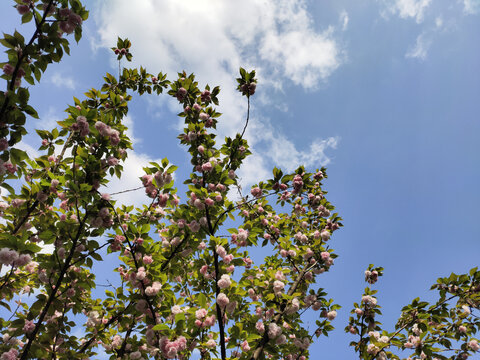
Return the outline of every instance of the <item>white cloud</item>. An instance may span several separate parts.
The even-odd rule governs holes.
[[[153,161],[158,162],[162,160],[157,159],[153,159],[146,154],[137,153],[134,151],[129,151],[127,160],[123,164],[124,170],[120,179],[113,177],[109,183],[107,188],[102,187],[98,191],[112,194],[111,199],[117,201],[116,206],[123,204],[128,206],[133,205],[136,207],[140,207],[144,204],[150,204],[151,199],[146,196],[140,177],[145,174],[143,167],[151,166],[148,163]],[[124,191],[134,189],[138,190],[124,192]]]
[[[64,112],[59,110],[52,106],[49,106],[47,112],[41,115],[39,120],[33,120],[32,125],[35,129],[39,129],[51,131],[54,128],[58,126],[57,122],[64,120]]]
[[[393,1],[389,0],[380,0],[385,6],[385,10],[382,10],[382,15],[386,16],[389,14],[399,14],[397,15],[404,19],[409,18],[414,18],[418,24],[423,21],[425,11],[430,4],[431,4],[431,0],[397,0]]]
[[[133,4],[127,0],[106,0],[97,4],[98,41],[94,46],[109,48],[115,44],[118,36],[127,37],[132,41],[133,66],[141,65],[153,72],[161,71],[168,74],[170,79],[179,71],[196,74],[200,85],[220,85],[222,90],[219,98],[223,115],[217,127],[220,139],[227,135],[232,135],[242,130],[246,112],[246,99],[236,92],[236,75],[240,66],[249,69],[256,69],[259,80],[257,106],[268,105],[268,91],[281,91],[286,79],[306,89],[313,89],[326,80],[341,65],[344,55],[335,38],[334,26],[317,31],[306,5],[306,0],[247,0],[240,2],[213,0],[200,2],[191,0],[173,2],[146,0]],[[264,153],[268,148],[254,145],[252,131],[248,131],[247,138],[255,148],[256,155],[245,164],[246,170],[241,174],[244,185],[256,181],[249,175],[255,173],[257,179],[267,173],[268,163],[259,159],[270,159],[278,165],[286,164],[290,167],[293,160],[310,162],[308,157],[297,150],[295,157],[289,156],[287,161],[271,157]],[[173,99],[163,100],[159,103],[178,113],[179,105]],[[126,183],[137,184],[137,175],[133,176],[133,171],[128,171],[127,180],[121,182],[123,189]],[[290,141],[277,130],[274,140],[282,139]],[[138,171],[137,160],[143,160],[142,155],[130,165]],[[348,26],[348,16],[342,17],[342,26]],[[318,155],[321,150],[314,148]]]
[[[426,59],[428,50],[432,42],[432,41],[428,35],[424,32],[417,36],[417,37],[415,45],[408,50],[405,56],[408,58],[415,58],[420,60],[424,60]]]
[[[68,89],[74,90],[75,88],[75,82],[72,77],[67,76],[58,72],[54,72],[50,79],[50,80],[53,84],[60,88],[64,87]]]
[[[349,21],[349,17],[347,12],[344,9],[340,14],[340,22],[342,26],[342,30],[344,31],[347,30]]]
[[[468,14],[476,14],[480,12],[480,0],[463,0],[464,6],[464,12]]]
[[[330,137],[326,139],[322,139],[318,138],[313,140],[308,148],[304,149],[300,149],[290,140],[273,127],[269,121],[265,120],[261,122],[254,122],[248,131],[251,135],[253,146],[262,149],[261,154],[257,156],[262,159],[256,161],[261,162],[268,158],[277,166],[281,167],[287,171],[294,171],[298,166],[303,165],[309,168],[315,168],[327,165],[331,161],[325,151],[330,148],[335,149],[339,141],[339,137]],[[255,154],[252,161],[255,161]]]

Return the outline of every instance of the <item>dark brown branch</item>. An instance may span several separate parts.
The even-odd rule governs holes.
[[[46,22],[46,18],[49,14],[50,9],[54,2],[54,0],[50,0],[45,10],[40,23],[36,27],[35,31],[32,37],[28,43],[22,51],[21,55],[19,58],[12,75],[12,78],[7,86],[7,91],[13,91],[15,87],[15,83],[17,75],[21,65],[25,58],[28,54],[28,49],[33,43],[41,32],[40,30],[41,26]],[[7,109],[10,99],[10,97],[6,94],[4,102],[0,111],[0,118],[3,121],[6,109]]]
[[[35,339],[37,334],[50,307],[56,295],[62,284],[64,278],[67,271],[71,267],[71,262],[75,253],[76,245],[82,234],[86,219],[89,214],[86,212],[84,217],[81,221],[78,228],[75,238],[73,240],[71,249],[57,280],[55,287],[53,287],[48,299],[39,317],[34,329],[30,335],[28,335],[28,341],[23,348],[20,360],[26,360],[29,355],[29,351],[32,344]]]

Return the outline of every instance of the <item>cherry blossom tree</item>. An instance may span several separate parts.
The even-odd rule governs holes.
[[[8,58],[1,66],[7,90],[0,92],[0,182],[5,191],[0,207],[2,219],[0,238],[0,305],[8,315],[1,318],[0,359],[88,359],[103,351],[113,359],[189,359],[195,351],[203,359],[308,359],[310,345],[317,336],[328,335],[339,308],[315,282],[333,266],[336,255],[330,244],[332,234],[343,225],[321,185],[327,174],[324,168],[310,172],[302,166],[288,175],[275,167],[271,179],[257,182],[247,195],[243,194],[236,172],[251,153],[244,135],[249,122],[250,103],[258,86],[254,71],[240,70],[237,89],[246,101],[247,117],[240,133],[221,141],[216,140],[216,124],[223,119],[217,110],[219,87],[199,87],[194,76],[181,71],[173,81],[162,73],[149,73],[146,69],[122,68],[117,77],[106,73],[102,88],[88,90],[83,100],[75,99],[56,129],[38,131],[41,156],[32,159],[16,146],[26,132],[24,125],[29,117],[39,117],[29,102],[28,84],[38,83],[50,63],[59,62],[69,48],[70,33],[79,41],[88,12],[79,0],[15,0],[22,22],[34,22],[36,28],[28,41],[17,31],[0,39]],[[480,325],[471,310],[478,308],[479,276],[475,268],[470,274],[441,279],[435,287],[440,291],[440,300],[432,305],[416,300],[404,309],[395,332],[382,331],[375,316],[380,313],[374,291],[367,288],[360,304],[356,305],[346,330],[361,337],[352,344],[362,359],[401,358],[388,349],[411,349],[421,358],[448,358],[441,354],[449,350],[464,359],[480,348],[473,336]],[[149,164],[139,182],[150,201],[141,207],[117,205],[111,194],[103,191],[113,175],[119,177],[132,146],[124,121],[132,96],[164,93],[176,99],[185,125],[178,139],[190,154],[192,169],[183,185],[186,195],[178,194],[176,168],[167,159]],[[108,287],[103,297],[97,299],[92,292],[98,286],[92,267],[106,257],[118,259],[118,267],[106,270],[117,276],[119,285]],[[119,61],[131,61],[130,41],[120,38],[112,50]],[[248,253],[267,246],[271,255],[255,265]],[[384,269],[369,267],[366,281],[373,285]],[[315,330],[308,332],[303,313],[316,314]],[[227,196],[236,190],[240,194],[238,202]],[[52,254],[41,251],[46,244],[53,248]]]

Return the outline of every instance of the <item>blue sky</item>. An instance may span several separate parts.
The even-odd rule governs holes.
[[[301,164],[311,168],[327,165],[329,178],[324,184],[330,200],[344,219],[344,227],[333,236],[332,245],[339,257],[334,266],[319,282],[343,309],[333,324],[338,328],[328,339],[319,339],[312,349],[315,358],[352,359],[355,353],[347,345],[354,337],[342,334],[352,303],[359,300],[364,287],[363,272],[370,262],[385,267],[385,275],[378,284],[379,302],[384,308],[383,322],[391,329],[403,306],[416,297],[433,298],[427,290],[437,277],[466,271],[478,264],[480,225],[478,217],[480,166],[480,70],[480,0],[366,0],[304,1],[300,0],[190,1],[177,2],[146,0],[134,3],[127,0],[84,1],[92,16],[84,25],[84,37],[78,46],[72,45],[72,56],[49,68],[40,85],[32,89],[32,100],[41,117],[40,121],[31,121],[30,129],[52,126],[75,96],[101,84],[101,77],[106,71],[116,74],[118,67],[108,49],[115,45],[117,36],[128,37],[133,43],[134,65],[145,65],[150,72],[164,71],[173,79],[177,71],[195,72],[201,84],[222,85],[219,111],[223,113],[219,135],[231,134],[241,130],[246,109],[245,101],[233,89],[239,66],[258,70],[259,86],[253,102],[251,125],[246,133],[255,153],[241,174],[245,187],[268,175],[274,165],[290,170]],[[176,103],[165,96],[139,99],[132,104],[128,120],[135,140],[135,152],[130,155],[125,179],[112,184],[111,192],[138,186],[142,164],[165,156],[180,167],[178,178],[185,177],[189,168],[186,153],[177,145],[178,121],[175,116],[179,109]],[[7,0],[0,3],[0,30],[7,32],[20,27],[20,18]],[[39,143],[36,136],[27,136],[23,146],[33,154]],[[141,203],[142,197],[138,194],[125,196],[121,201]]]

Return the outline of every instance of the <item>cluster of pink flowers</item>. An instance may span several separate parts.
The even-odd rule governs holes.
[[[417,347],[421,345],[421,339],[419,336],[409,335],[408,341],[403,345],[407,348],[413,348]]]
[[[18,352],[15,348],[11,348],[8,352],[3,353],[0,358],[0,360],[17,360],[18,358]]]
[[[161,188],[170,183],[173,179],[171,174],[167,172],[164,172],[158,171],[154,174],[154,178],[158,187]]]
[[[367,353],[372,355],[376,355],[379,351],[380,349],[376,346],[373,344],[369,344],[367,348]]]
[[[257,187],[255,187],[251,189],[251,192],[252,196],[257,197],[255,198],[259,198],[261,197],[263,193],[261,188]]]
[[[324,252],[320,252],[322,253],[320,254],[322,259],[325,263],[326,266],[331,266],[333,264],[334,260],[330,257],[330,253],[325,251]]]
[[[185,350],[187,347],[187,343],[186,338],[182,336],[178,337],[175,341],[171,341],[165,336],[160,339],[160,344],[159,342],[161,353],[162,351],[162,355],[168,359],[173,359],[177,357],[181,351]]]
[[[202,328],[214,326],[216,319],[215,315],[214,315],[207,317],[207,310],[202,308],[202,309],[197,310],[195,313],[196,320],[195,321],[195,325]]]
[[[160,282],[153,282],[153,284],[145,289],[145,294],[149,296],[154,296],[161,290],[162,286]]]
[[[303,184],[303,180],[301,176],[297,174],[294,178],[293,181],[293,189],[294,187],[293,193],[296,194],[300,193],[302,191],[304,183]]]
[[[362,296],[362,301],[366,306],[370,306],[373,307],[377,304],[377,300],[376,298],[369,295],[364,295],[366,296]]]
[[[335,319],[337,315],[337,312],[333,310],[331,311],[329,311],[326,315],[327,319],[331,321]]]
[[[285,286],[285,285],[282,281],[276,280],[275,280],[273,284],[273,289],[275,294],[277,295],[282,292]]]
[[[100,121],[95,122],[95,127],[100,134],[100,135],[105,137],[109,137],[112,145],[115,146],[120,142],[120,135],[118,131],[112,128],[104,123]]]
[[[17,170],[17,166],[8,161],[9,162],[4,162],[4,161],[0,159],[0,176],[5,174],[7,172],[11,174],[14,174]],[[25,200],[22,201],[25,202]],[[19,198],[18,200],[20,200]]]
[[[89,125],[87,119],[83,116],[78,116],[75,123],[71,127],[73,131],[78,131],[80,136],[83,137],[84,137],[89,134],[90,130],[89,129]]]
[[[31,333],[35,328],[35,324],[33,320],[26,320],[23,329],[26,333]]]
[[[282,328],[275,323],[273,322],[271,322],[268,327],[268,335],[270,339],[274,339],[278,337],[282,334]]]
[[[223,274],[220,279],[217,283],[219,288],[221,289],[225,289],[229,287],[231,284],[231,280],[229,275],[227,274]]]
[[[294,339],[293,344],[298,348],[303,350],[307,350],[310,345],[310,339],[307,337],[306,337],[302,339],[296,338]]]
[[[10,265],[18,267],[24,266],[31,262],[31,257],[27,254],[23,254],[19,255],[17,251],[10,249],[6,248],[2,248],[0,251],[0,264],[6,265]]]
[[[230,302],[228,297],[223,293],[220,293],[217,297],[217,304],[222,308],[226,307],[229,303]]]
[[[59,16],[63,19],[60,23],[59,28],[64,32],[68,34],[70,34],[74,31],[76,27],[81,25],[83,21],[81,17],[77,14],[67,8],[63,8],[59,9]]]
[[[186,89],[182,87],[180,87],[177,91],[177,92],[176,96],[179,102],[182,102],[185,98],[187,94],[188,93]]]
[[[210,96],[211,94],[209,90],[204,90],[201,94],[201,101],[205,103],[209,103],[211,100],[211,96]]]
[[[108,208],[105,207],[101,209],[100,210],[98,214],[91,222],[91,226],[97,228],[106,227],[104,228],[109,227],[113,225],[113,220],[108,209]]]
[[[9,145],[8,144],[8,140],[5,138],[1,138],[0,141],[0,151],[4,151],[4,150],[8,149]]]
[[[249,96],[254,94],[256,90],[256,83],[254,82],[250,82],[252,83],[246,83],[241,85],[240,87],[240,91],[241,91],[243,95],[245,95]]]
[[[470,347],[473,351],[477,351],[480,350],[480,346],[477,340],[473,339],[468,342],[468,347]]]
[[[247,245],[247,241],[249,234],[248,230],[247,230],[240,228],[237,234],[232,234],[232,243],[237,245],[238,246],[245,246]]]

